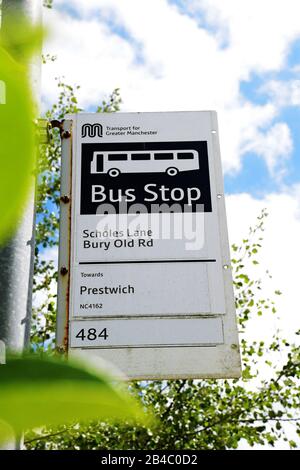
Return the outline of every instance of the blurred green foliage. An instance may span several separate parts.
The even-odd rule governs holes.
[[[15,433],[19,434],[24,430],[48,424],[61,424],[76,420],[100,419],[114,421],[126,418],[145,420],[145,416],[140,405],[123,389],[115,384],[109,376],[102,371],[95,370],[89,364],[73,360],[66,360],[57,356],[51,357],[32,354],[30,355],[9,357],[6,365],[0,367],[0,442],[10,437],[10,426]]]
[[[6,19],[6,28],[0,31],[0,82],[1,86],[0,109],[0,173],[1,177],[0,192],[0,244],[4,241],[13,231],[25,205],[30,186],[33,182],[33,174],[35,166],[35,150],[34,107],[29,82],[29,67],[28,62],[31,55],[37,48],[42,40],[41,28],[34,28],[20,19]]]

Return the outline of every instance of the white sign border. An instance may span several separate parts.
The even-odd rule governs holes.
[[[58,292],[57,348],[78,356],[78,350],[83,357],[106,360],[118,365],[120,371],[113,374],[136,380],[202,378],[240,378],[241,369],[237,329],[235,315],[235,308],[230,265],[230,256],[228,240],[222,171],[218,135],[217,115],[215,111],[204,111],[210,114],[211,126],[211,134],[208,140],[208,153],[214,156],[213,163],[215,168],[211,168],[212,159],[209,158],[210,175],[214,174],[217,199],[217,209],[219,220],[219,235],[221,242],[222,262],[224,269],[224,282],[226,307],[227,313],[223,316],[224,344],[215,346],[203,347],[133,348],[87,349],[69,348],[68,332],[69,328],[69,297],[70,275],[71,222],[72,200],[72,166],[72,145],[76,146],[76,115],[68,116],[64,123],[64,131],[71,132],[72,138],[62,138],[62,160],[60,230]]]

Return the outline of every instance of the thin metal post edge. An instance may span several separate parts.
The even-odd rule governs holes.
[[[4,341],[0,340],[0,365],[6,364],[6,349]]]
[[[217,112],[211,111],[212,135],[212,141],[216,180],[216,188],[221,197],[218,201],[219,234],[221,243],[222,263],[224,268],[223,273],[227,314],[224,319],[224,328],[225,342],[228,346],[227,352],[224,355],[222,360],[224,369],[228,368],[230,371],[228,376],[232,378],[239,378],[241,375],[241,361],[235,303],[231,265],[230,250],[226,212],[225,197],[220,146]]]
[[[58,286],[57,309],[56,336],[56,346],[59,351],[63,352],[67,352],[68,348],[68,332],[69,310],[69,294],[70,272],[70,258],[71,226],[71,203],[72,181],[72,125],[73,121],[66,119],[63,123],[63,128],[61,134],[61,175],[60,198],[59,250],[58,265]]]

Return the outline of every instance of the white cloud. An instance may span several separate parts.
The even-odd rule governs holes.
[[[207,22],[222,31],[228,42],[233,55],[239,63],[241,70],[248,75],[251,71],[262,72],[279,69],[285,64],[286,56],[291,42],[299,36],[299,25],[300,5],[298,0],[272,1],[274,0],[253,0],[249,1],[231,0],[188,0],[187,5],[195,12],[199,11],[204,14]]]
[[[284,123],[277,123],[265,133],[258,131],[256,134],[255,139],[250,140],[244,144],[243,153],[252,152],[264,158],[270,173],[276,179],[280,181],[285,172],[285,163],[289,158],[293,149],[293,143],[289,127]]]
[[[80,84],[82,88],[79,93],[80,103],[84,108],[96,104],[115,87],[121,87],[124,111],[134,111],[216,109],[219,113],[223,162],[224,170],[230,172],[239,170],[243,153],[250,147],[258,149],[271,171],[279,158],[287,156],[291,137],[287,128],[279,125],[272,128],[279,112],[278,103],[259,105],[248,102],[239,93],[240,82],[249,78],[251,74],[280,69],[283,65],[291,42],[300,34],[299,18],[300,6],[298,1],[276,2],[266,1],[202,0],[185,2],[187,7],[200,9],[207,22],[215,28],[215,33],[199,26],[198,20],[180,12],[178,8],[164,0],[154,0],[148,3],[137,0],[91,0],[87,2],[83,0],[57,0],[55,5],[66,10],[46,12],[45,17],[53,33],[46,47],[46,52],[54,53],[59,57],[55,63],[45,66],[43,80],[44,100],[48,103],[55,101],[56,92],[54,82],[54,76],[65,76],[67,82]],[[81,17],[72,16],[66,12],[69,7],[76,8]],[[220,35],[227,36],[228,43],[225,48],[220,46]],[[279,133],[285,137],[284,145],[277,147]],[[268,151],[262,151],[263,141],[268,144]],[[277,152],[271,152],[276,146]]]
[[[269,95],[272,100],[278,107],[295,106],[300,106],[300,80],[290,80],[283,82],[284,81],[271,80],[261,87],[260,91]]]
[[[42,261],[46,261],[47,262],[52,261],[55,268],[57,268],[58,262],[58,247],[56,246],[52,246],[54,247],[49,248],[41,253],[40,258]]]
[[[269,104],[262,106],[253,105],[249,102],[243,101],[240,106],[236,105],[231,107],[220,109],[218,114],[219,118],[220,137],[221,145],[221,151],[225,172],[232,172],[240,170],[242,163],[241,156],[250,151],[252,146],[261,141],[265,134],[261,131],[268,128],[277,114],[276,109],[273,105]]]
[[[259,255],[260,266],[252,268],[252,275],[256,272],[263,280],[263,296],[269,295],[274,298],[273,290],[278,289],[284,294],[275,298],[280,316],[280,323],[276,324],[275,317],[270,323],[270,318],[266,320],[266,331],[260,333],[265,334],[273,327],[281,327],[285,334],[291,337],[293,332],[300,327],[299,284],[300,251],[298,247],[300,238],[300,185],[291,188],[281,193],[273,193],[260,200],[246,193],[227,196],[226,200],[230,242],[239,244],[242,238],[247,237],[249,224],[254,225],[256,218],[265,207],[269,214],[266,220],[261,251]],[[268,278],[265,274],[266,269],[270,271],[272,279]]]

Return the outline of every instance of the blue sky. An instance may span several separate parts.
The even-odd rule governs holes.
[[[277,71],[273,71],[263,74],[254,74],[248,80],[240,82],[240,93],[252,102],[261,105],[268,103],[269,96],[263,89],[265,83],[274,80],[284,83],[288,81],[297,79],[299,72],[295,72],[294,68],[300,65],[300,39],[297,39],[290,44],[284,67]],[[254,153],[250,153],[245,156],[243,166],[241,172],[237,175],[225,178],[226,189],[231,192],[240,192],[245,190],[258,197],[270,192],[274,187],[274,179],[269,174],[266,166],[262,160]],[[290,160],[286,165],[286,173],[281,183],[289,185],[296,183],[300,180],[300,160],[299,156],[300,146],[300,109],[299,104],[296,106],[287,106],[283,108],[276,119],[287,123],[291,132],[294,146]],[[300,89],[300,80],[299,82],[299,91]]]

